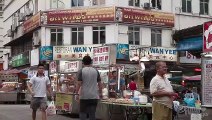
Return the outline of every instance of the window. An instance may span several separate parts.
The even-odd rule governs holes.
[[[128,38],[129,40],[129,44],[136,45],[140,45],[140,27],[128,27],[129,33]]]
[[[93,0],[93,5],[104,5],[105,4],[105,0]]]
[[[50,36],[51,40],[51,44],[52,46],[59,45],[63,45],[63,29],[54,28],[56,29],[52,29],[50,30],[51,34],[51,38]]]
[[[32,50],[32,40],[28,41],[24,41],[23,44],[23,51],[21,52],[23,52],[27,51]]]
[[[192,13],[191,12],[191,8],[192,10],[191,4],[192,0],[182,0],[182,12]]]
[[[73,7],[84,6],[84,0],[71,0],[71,6]]]
[[[106,39],[105,34],[105,27],[93,27],[93,44],[101,44],[105,43],[105,37]]]
[[[72,28],[72,45],[79,45],[82,44],[80,45],[84,44],[84,28],[82,27],[78,27],[76,28]]]
[[[200,14],[207,15],[208,15],[208,8],[209,0],[200,0]]]
[[[139,5],[140,1],[141,0],[129,0],[129,6],[133,6],[140,7],[140,3]]]
[[[155,30],[151,30],[151,46],[161,46],[162,44],[162,42],[161,39],[162,41],[161,34],[162,33],[161,30],[153,29]]]
[[[151,0],[152,8],[161,10],[161,0]]]
[[[64,0],[51,0],[51,5],[50,3],[51,8],[54,8],[52,9],[57,8],[64,8],[65,6],[64,2],[62,1]]]

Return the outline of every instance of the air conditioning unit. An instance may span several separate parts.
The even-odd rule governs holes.
[[[12,32],[16,31],[17,25],[18,24],[12,24],[11,27]]]
[[[172,40],[171,45],[174,47],[176,47],[177,44],[175,40]]]
[[[144,3],[143,8],[146,9],[150,9],[150,3]]]
[[[7,36],[10,37],[14,36],[13,35],[12,31],[11,30],[10,28],[7,32]]]
[[[16,30],[17,28],[18,19],[15,17],[13,20],[13,22],[11,26],[11,28],[12,32]]]
[[[33,15],[33,10],[32,10],[29,8],[27,8],[25,12],[26,17],[27,16],[29,16]]]
[[[35,46],[40,46],[41,44],[41,42],[40,38],[37,37],[33,38],[33,40],[32,45]]]
[[[33,46],[40,46],[41,44],[41,40],[40,31],[35,31],[33,34]]]
[[[18,18],[18,22],[23,22],[25,19],[25,17],[24,13],[19,13]]]

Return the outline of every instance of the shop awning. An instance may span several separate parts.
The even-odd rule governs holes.
[[[21,70],[13,69],[9,70],[4,70],[0,71],[0,74],[18,74],[22,72]]]
[[[189,51],[198,50],[202,50],[203,43],[202,36],[201,37],[197,37],[189,38],[181,40],[177,43],[177,50],[180,51]]]
[[[4,45],[5,46],[16,46],[18,44],[22,43],[24,41],[28,41],[26,40],[32,39],[33,35],[32,32],[28,32],[30,33],[24,34],[24,35],[17,38],[13,40],[12,40]]]
[[[168,80],[173,81],[181,81],[183,79],[182,76],[178,76],[174,77],[168,78]]]
[[[201,75],[197,75],[193,76],[183,76],[183,79],[186,80],[191,80],[200,81],[201,79]]]
[[[201,75],[197,75],[193,76],[179,76],[168,78],[170,81],[175,81],[188,80],[192,80],[197,81],[201,80]]]

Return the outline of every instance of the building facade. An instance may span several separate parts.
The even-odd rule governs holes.
[[[3,9],[4,1],[2,0],[0,2],[0,33],[2,33],[3,29],[3,16],[2,18]],[[1,67],[3,64],[3,50],[4,52],[3,47],[3,34],[0,34],[0,61]],[[0,69],[3,68],[3,67],[0,68]]]
[[[163,47],[174,47],[174,43],[172,39],[172,35],[174,31],[201,24],[204,22],[211,20],[212,12],[209,7],[212,6],[212,1],[206,0],[130,0],[20,0],[5,0],[3,19],[3,30],[2,32],[5,46],[11,46],[11,50],[10,54],[4,54],[4,69],[8,69],[8,65],[9,63],[8,58],[16,56],[27,51],[38,48],[40,46],[60,46],[81,45],[104,44],[109,44],[120,43],[125,44],[146,46]]]

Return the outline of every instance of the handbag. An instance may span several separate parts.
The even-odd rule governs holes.
[[[56,113],[56,108],[54,102],[55,101],[51,101],[48,106],[46,110],[47,116],[55,115]]]

